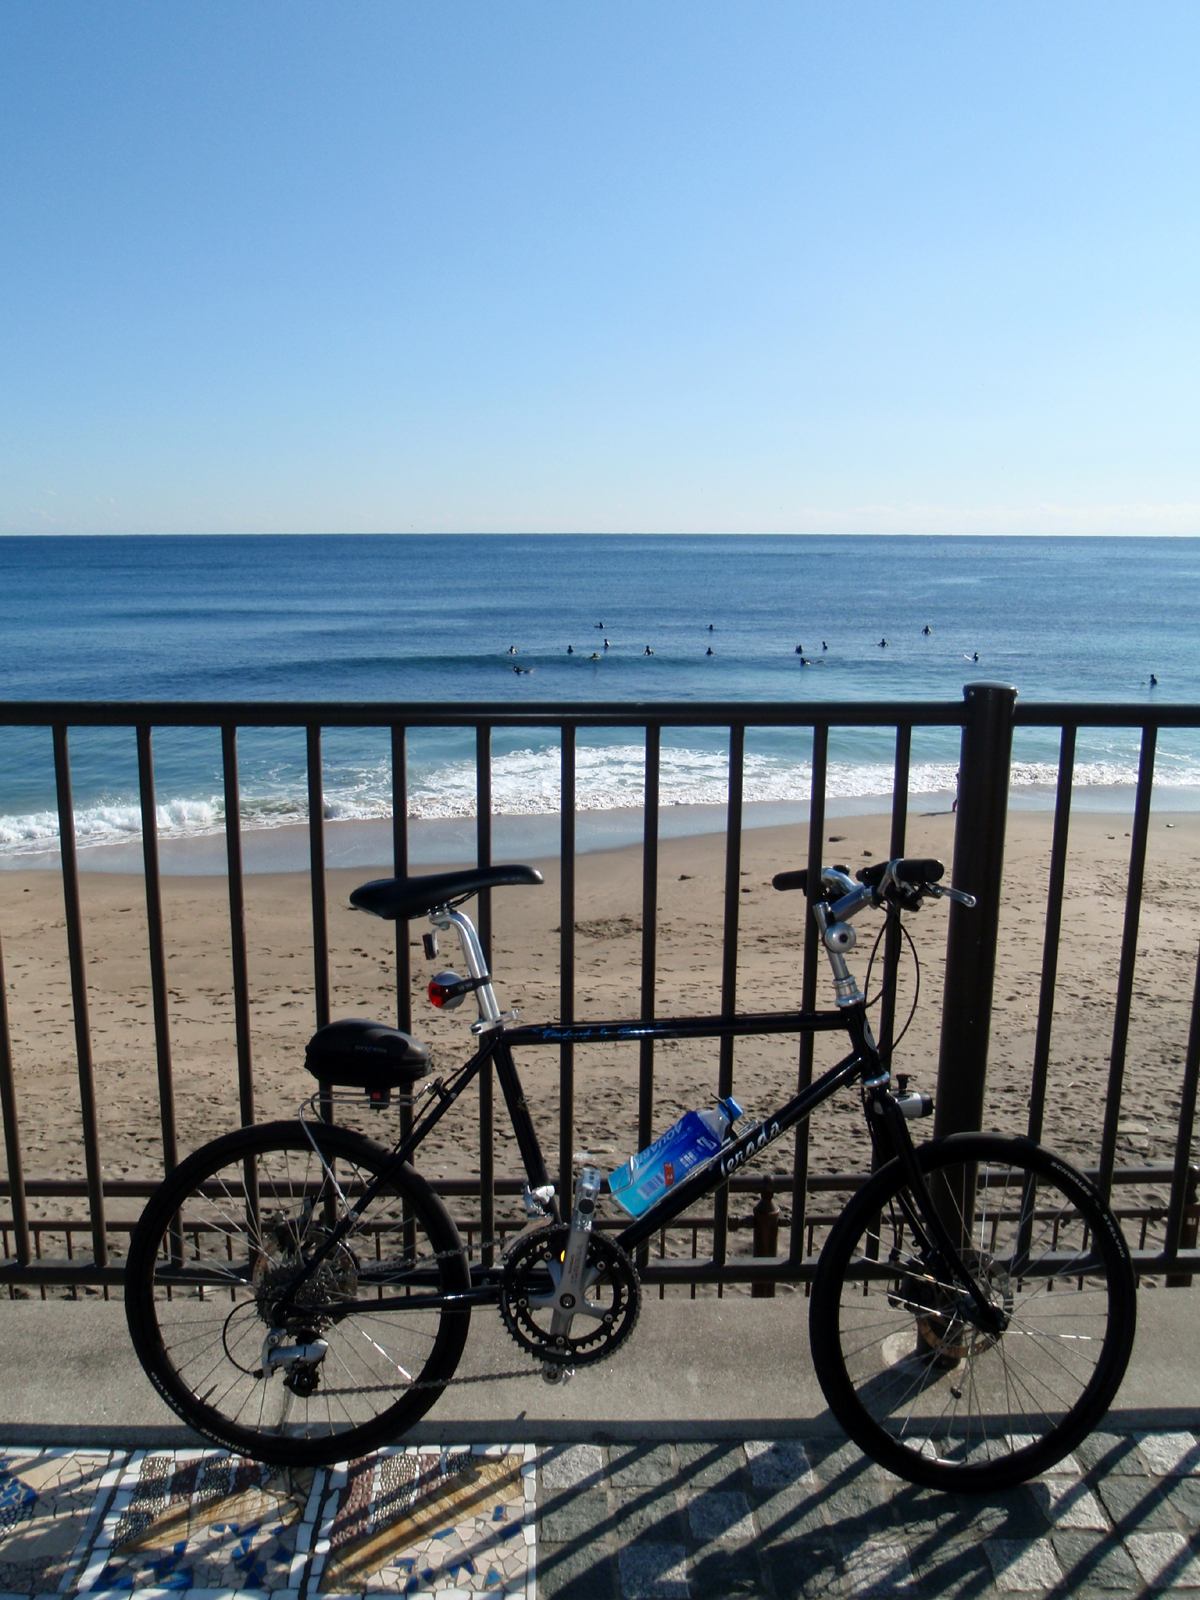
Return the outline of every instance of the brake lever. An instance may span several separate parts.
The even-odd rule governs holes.
[[[973,908],[977,906],[978,902],[975,896],[947,885],[929,884],[924,887],[924,892],[928,893],[937,898],[948,898],[959,903],[968,908]]]

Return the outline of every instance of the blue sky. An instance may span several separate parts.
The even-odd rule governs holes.
[[[0,533],[529,530],[1200,533],[1198,269],[1200,7],[1195,5],[854,3],[348,4],[7,0],[0,26]]]

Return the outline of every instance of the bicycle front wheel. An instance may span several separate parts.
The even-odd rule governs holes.
[[[1051,1153],[1025,1139],[968,1133],[937,1141],[916,1151],[929,1190],[967,1269],[997,1317],[988,1331],[974,1299],[949,1271],[930,1238],[913,1190],[895,1159],[870,1179],[835,1224],[821,1254],[810,1303],[810,1337],[815,1370],[832,1412],[851,1438],[878,1463],[919,1485],[961,1492],[993,1492],[1022,1482],[1059,1461],[1098,1424],[1116,1393],[1131,1353],[1135,1321],[1135,1280],[1129,1253],[1114,1217],[1088,1180]]]
[[[404,1432],[435,1403],[463,1353],[470,1311],[440,1305],[441,1297],[469,1289],[469,1272],[455,1224],[427,1183],[407,1165],[385,1185],[288,1301],[287,1293],[390,1157],[380,1146],[346,1129],[288,1122],[246,1128],[203,1147],[175,1169],[151,1199],[134,1233],[127,1265],[125,1308],[135,1351],[160,1394],[189,1425],[220,1445],[270,1463],[306,1466],[346,1459],[377,1447]]]

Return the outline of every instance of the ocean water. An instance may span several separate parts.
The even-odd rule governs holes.
[[[0,699],[473,701],[958,700],[970,680],[1006,680],[1027,700],[1200,703],[1200,540],[651,536],[0,538]],[[195,843],[194,862],[209,861],[223,828],[219,737],[214,730],[160,730],[154,735],[160,831],[166,840]],[[474,804],[473,734],[434,728],[410,734],[410,810],[430,860],[468,852]],[[57,826],[49,730],[0,727],[0,864],[33,865],[56,856]],[[96,847],[136,843],[140,828],[133,730],[73,730],[72,765],[79,839]],[[551,841],[558,804],[558,740],[552,733],[498,729],[494,737],[494,808],[531,847]],[[244,828],[288,837],[307,817],[303,732],[261,728],[239,735]],[[578,804],[597,824],[584,836],[596,844],[633,836],[643,793],[641,735],[596,729],[579,735]],[[324,786],[330,822],[383,825],[391,813],[387,734],[377,730],[326,730]],[[687,727],[663,734],[661,798],[693,827],[710,826],[726,795],[727,735]],[[808,792],[809,737],[801,731],[753,730],[747,736],[746,797],[758,821],[801,814]],[[831,734],[829,796],[844,809],[882,808],[891,789],[892,734],[867,728]],[[1135,731],[1081,731],[1076,779],[1083,805],[1122,810],[1137,772]],[[1164,730],[1157,763],[1156,804],[1200,807],[1200,738]],[[1024,729],[1015,747],[1013,803],[1047,804],[1056,778],[1057,734]],[[913,792],[945,800],[954,788],[957,730],[915,733]],[[380,861],[379,836],[353,848]]]

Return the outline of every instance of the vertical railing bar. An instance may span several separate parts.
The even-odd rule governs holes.
[[[392,844],[394,877],[403,878],[409,875],[408,841],[408,800],[406,727],[394,724],[391,729],[392,790]],[[402,1031],[411,1032],[412,1022],[410,930],[407,922],[396,919],[396,964],[397,1026]]]
[[[254,1123],[254,1090],[249,1011],[249,989],[245,921],[243,868],[240,823],[240,798],[236,725],[222,725],[222,745],[232,970],[240,1116],[243,1127]]]
[[[1198,956],[1188,1040],[1185,1059],[1170,1198],[1168,1208],[1165,1249],[1169,1257],[1174,1258],[1179,1251],[1189,1195],[1191,1151],[1195,1122],[1198,1080],[1200,1076],[1200,956]]]
[[[575,1021],[576,794],[576,728],[564,725],[561,729],[560,839],[560,952],[559,1016],[566,1024]],[[572,1192],[574,1136],[574,1063],[573,1044],[565,1043],[560,1046],[559,1084],[559,1193],[564,1209]]]
[[[808,882],[804,913],[804,945],[801,1007],[805,1010],[815,1009],[820,951],[817,926],[811,910],[821,894],[822,849],[824,832],[829,725],[821,723],[813,727],[807,873]],[[806,1119],[798,1125],[795,1140],[792,1199],[792,1217],[789,1248],[791,1260],[797,1263],[803,1259],[806,1190],[809,1156],[809,1126]],[[812,1080],[814,1035],[801,1035],[799,1052],[798,1089],[807,1088]]]
[[[1076,727],[1069,724],[1062,729],[1054,822],[1053,827],[1040,989],[1034,1049],[1027,1136],[1038,1143],[1042,1134],[1056,991],[1057,975],[1075,757]]]
[[[306,730],[307,779],[309,820],[310,870],[313,942],[315,1019],[317,1029],[328,1025],[330,1018],[330,993],[329,970],[322,753],[322,731],[320,725],[309,725]]]
[[[312,920],[314,1007],[316,1029],[326,1027],[330,1020],[330,995],[323,781],[322,732],[319,723],[306,726],[306,765],[308,800],[311,910]],[[333,1122],[333,1086],[330,1080],[322,1077],[319,1081],[319,1105],[322,1121]]]
[[[140,723],[137,728],[137,741],[145,887],[153,1014],[154,1020],[161,1133],[165,1174],[169,1174],[178,1162],[177,1135],[166,972],[155,788],[151,726]]]
[[[31,1259],[31,1244],[27,1201],[19,1130],[18,1107],[13,1061],[2,945],[0,945],[0,1111],[3,1121],[10,1198],[12,1207],[16,1258],[19,1265],[28,1266]],[[7,1253],[7,1231],[4,1247]]]
[[[661,727],[647,723],[645,731],[645,769],[642,891],[641,1016],[649,1020],[655,1016],[656,994],[658,861]],[[653,1139],[654,1083],[654,1048],[652,1039],[640,1042],[639,1061],[638,1148],[645,1148]]]
[[[1118,1133],[1135,969],[1156,744],[1156,728],[1150,724],[1143,729],[1130,854],[1129,876],[1119,968],[1109,1073],[1097,1185],[1106,1200],[1110,1194]]]
[[[94,1260],[99,1265],[107,1265],[107,1237],[97,1123],[93,1057],[91,1045],[76,842],[67,729],[62,723],[53,725],[53,739],[66,923],[86,1169]]]
[[[479,1072],[480,1178],[481,1217],[481,1260],[487,1267],[492,1264],[494,1252],[492,1242],[495,1230],[494,1093],[494,1074],[490,1059]],[[492,865],[492,804],[491,727],[481,723],[476,730],[477,822],[477,864],[481,870]],[[492,933],[491,892],[485,888],[478,896],[478,931],[488,972],[492,971]]]
[[[394,724],[391,729],[392,794],[392,835],[393,875],[399,879],[409,876],[408,842],[408,800],[406,727]],[[412,1010],[410,923],[397,917],[395,962],[396,984],[397,1027],[402,1031],[412,1032]],[[402,1140],[412,1132],[413,1110],[410,1097],[402,1096],[399,1112],[399,1129]],[[406,1249],[415,1248],[415,1231],[407,1227],[405,1233]]]
[[[743,811],[745,727],[736,723],[730,730],[722,963],[721,1015],[727,1017],[735,1015],[737,1000],[738,944],[740,917],[740,875]],[[713,1263],[719,1266],[725,1264],[727,1253],[729,1195],[728,1185],[722,1185],[714,1194]],[[723,1099],[733,1093],[734,1041],[731,1035],[721,1036],[719,1047],[718,1093]]]
[[[883,1065],[890,1065],[896,1014],[896,983],[902,944],[902,936],[898,917],[888,917],[885,934],[879,1029],[879,1047]],[[897,727],[896,736],[889,859],[894,860],[904,856],[907,824],[909,778],[911,755],[911,725],[902,724]]]

